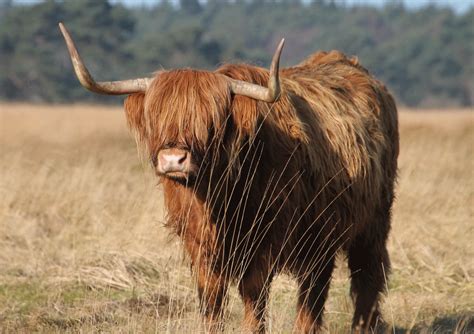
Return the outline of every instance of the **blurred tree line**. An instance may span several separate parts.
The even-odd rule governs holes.
[[[331,0],[302,1],[298,0],[209,0],[202,2],[195,0],[181,0],[177,3],[164,0],[151,7],[128,7],[103,0],[46,1],[32,5],[22,5],[10,0],[0,0],[0,99],[54,102],[89,100],[108,102],[117,99],[90,94],[80,87],[73,73],[67,51],[57,26],[58,21],[65,22],[92,74],[99,80],[114,80],[147,75],[160,68],[191,67],[212,69],[224,62],[247,62],[267,67],[279,39],[285,36],[286,42],[281,65],[294,65],[315,51],[337,49],[351,55],[357,55],[364,66],[389,86],[400,104],[411,106],[439,107],[450,106],[472,106],[474,102],[474,8],[463,14],[456,14],[450,9],[429,6],[416,10],[407,10],[401,1],[391,2],[382,8],[366,6],[348,7]]]

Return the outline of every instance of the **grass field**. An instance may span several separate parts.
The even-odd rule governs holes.
[[[134,141],[126,129],[124,115],[120,108],[93,106],[36,106],[16,104],[1,104],[0,112],[0,332],[130,332],[185,333],[202,331],[197,308],[196,295],[187,260],[183,255],[179,241],[171,236],[163,226],[162,194],[150,169],[138,156]],[[447,333],[474,332],[474,220],[474,113],[466,111],[401,111],[401,137],[400,175],[389,247],[393,269],[383,307],[384,316],[394,332]],[[345,263],[339,259],[327,306],[326,327],[330,333],[348,333],[352,311],[348,290],[349,282]],[[272,286],[268,326],[272,333],[290,333],[295,315],[296,292],[294,281],[281,275]],[[231,291],[226,332],[238,331],[242,314],[242,306],[235,289]]]

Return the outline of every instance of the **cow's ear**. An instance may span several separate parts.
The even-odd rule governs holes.
[[[138,141],[143,141],[146,137],[146,127],[144,115],[144,103],[145,93],[136,93],[130,95],[125,99],[124,104],[125,111],[128,125],[131,130],[138,136]]]
[[[250,136],[254,135],[257,127],[259,114],[258,113],[258,102],[254,100],[247,97],[241,96],[235,96],[232,103],[232,115],[234,123],[238,132],[239,136]]]

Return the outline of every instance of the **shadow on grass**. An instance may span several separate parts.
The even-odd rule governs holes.
[[[474,333],[474,314],[466,314],[448,315],[436,318],[430,325],[424,324],[416,324],[412,329],[406,328],[395,327],[394,333],[399,334],[409,333],[412,334],[429,334],[427,333],[446,334],[450,333],[463,334]]]

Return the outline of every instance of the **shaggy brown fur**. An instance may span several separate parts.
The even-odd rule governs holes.
[[[158,152],[165,147],[181,147],[191,151],[193,163],[199,167],[199,173],[192,183],[184,184],[162,177],[169,226],[182,238],[196,275],[202,311],[212,328],[218,328],[228,284],[236,281],[245,306],[245,326],[254,331],[263,332],[266,304],[271,281],[276,274],[283,271],[293,274],[299,284],[297,330],[308,333],[317,331],[322,324],[322,315],[337,252],[342,251],[347,255],[351,276],[351,291],[355,306],[353,326],[362,330],[374,327],[380,318],[378,303],[390,266],[386,243],[390,227],[390,214],[394,193],[399,145],[396,107],[393,99],[384,86],[376,80],[355,60],[335,51],[316,53],[297,66],[280,71],[282,91],[280,99],[272,104],[232,95],[222,75],[263,85],[267,84],[268,70],[246,65],[225,65],[213,72],[186,69],[161,72],[145,94],[133,94],[126,99],[125,106],[128,122],[146,148],[154,164]]]

